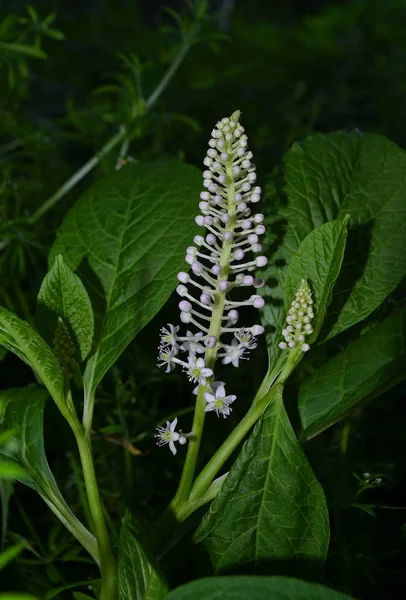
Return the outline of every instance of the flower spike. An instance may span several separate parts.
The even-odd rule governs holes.
[[[305,343],[305,338],[314,332],[311,323],[314,316],[312,294],[308,284],[303,278],[292,303],[286,318],[287,326],[281,331],[285,341],[279,342],[279,348],[292,350],[299,347],[304,353],[310,350],[309,344]]]
[[[248,148],[248,139],[240,122],[241,111],[236,111],[230,116],[220,120],[212,131],[207,154],[204,160],[203,185],[199,203],[200,214],[196,216],[195,223],[206,230],[193,238],[194,245],[187,246],[185,260],[191,272],[179,271],[177,293],[182,297],[179,305],[181,322],[188,325],[186,335],[178,335],[179,327],[170,325],[162,329],[159,359],[159,366],[165,367],[168,372],[178,364],[182,366],[191,382],[198,383],[200,392],[214,398],[207,401],[206,411],[214,411],[227,417],[231,411],[228,405],[235,400],[235,396],[226,396],[224,385],[211,388],[216,360],[238,367],[241,359],[246,359],[257,344],[256,336],[264,332],[260,324],[249,327],[238,325],[240,307],[249,306],[260,309],[264,306],[264,299],[254,292],[246,300],[235,302],[228,296],[234,288],[254,287],[254,291],[264,285],[264,280],[254,278],[252,272],[267,264],[267,258],[261,254],[260,238],[265,232],[264,215],[253,210],[261,197],[261,188],[256,185],[256,171],[252,153]],[[183,361],[178,355],[184,351],[188,357]]]

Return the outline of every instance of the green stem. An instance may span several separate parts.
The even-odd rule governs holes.
[[[217,451],[196,479],[190,494],[190,503],[198,502],[199,498],[203,497],[209,488],[217,473],[238,446],[244,439],[247,434],[259,418],[277,391],[276,385],[270,389],[268,393],[255,403],[227,439]]]
[[[34,224],[46,213],[74,187],[91,171],[95,168],[104,157],[124,139],[125,135],[125,131],[121,130],[116,134],[92,157],[77,171],[46,201],[45,201],[29,219],[29,224]]]
[[[103,510],[99,493],[94,466],[90,440],[81,424],[77,420],[75,423],[71,422],[71,426],[77,442],[82,466],[85,485],[89,504],[89,508],[93,525],[94,532],[98,545],[100,560],[100,569],[102,581],[99,600],[115,600],[117,597],[117,580],[116,565],[103,513]]]
[[[29,219],[29,224],[34,224],[56,204],[89,173],[94,169],[107,154],[119,144],[123,142],[127,134],[125,127],[121,127],[119,131],[92,157],[76,172],[58,189],[56,193],[46,200]],[[192,32],[190,36],[183,42],[177,55],[171,64],[158,85],[147,100],[146,105],[147,110],[151,109],[165,89],[185,58],[191,46],[195,32]]]
[[[176,511],[187,503],[192,485],[201,442],[205,418],[205,412],[206,402],[203,394],[208,390],[209,382],[206,386],[199,385],[192,428],[192,432],[179,486],[171,505],[172,510]],[[219,262],[222,272],[217,278],[212,315],[208,332],[208,336],[216,338],[217,342],[214,348],[207,348],[204,356],[206,368],[213,369],[215,364],[219,347],[219,338],[221,333],[222,319],[224,312],[226,294],[219,289],[219,282],[227,279],[229,272],[229,266],[232,249],[232,240],[228,242],[223,241]],[[237,218],[234,200],[235,190],[231,146],[231,141],[226,148],[230,156],[226,163],[227,210],[230,217],[230,221],[225,229],[233,234]]]

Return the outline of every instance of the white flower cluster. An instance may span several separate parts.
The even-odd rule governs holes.
[[[187,248],[185,260],[191,269],[191,273],[183,272],[178,273],[179,284],[176,290],[181,297],[179,305],[181,322],[187,324],[194,332],[187,330],[184,336],[179,335],[179,327],[170,324],[161,330],[158,365],[165,368],[167,372],[179,365],[183,367],[191,381],[207,388],[204,392],[207,403],[206,410],[226,417],[231,411],[230,405],[236,397],[226,395],[224,384],[211,387],[214,366],[217,358],[221,358],[223,363],[238,367],[241,360],[248,358],[249,351],[257,347],[256,336],[263,333],[264,329],[259,325],[245,327],[237,326],[239,318],[238,308],[245,306],[263,307],[265,301],[257,293],[242,301],[232,301],[228,295],[234,288],[263,287],[263,280],[255,278],[249,273],[267,264],[267,257],[258,254],[262,249],[259,239],[265,232],[264,215],[253,213],[251,207],[260,201],[261,188],[254,185],[256,180],[255,166],[252,162],[253,155],[247,148],[248,142],[243,127],[239,124],[240,112],[236,111],[230,118],[222,118],[213,130],[204,164],[206,168],[203,174],[205,190],[200,194],[200,214],[194,219],[198,225],[207,229],[204,235],[195,235],[194,245]],[[189,355],[185,361],[178,357],[182,351]]]
[[[305,343],[305,338],[313,332],[311,322],[314,317],[312,296],[311,291],[306,281],[303,278],[294,299],[286,317],[287,327],[281,331],[285,341],[279,343],[280,349],[294,349],[299,347],[303,352],[307,352],[310,348],[309,344]]]

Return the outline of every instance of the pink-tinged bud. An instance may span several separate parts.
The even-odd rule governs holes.
[[[258,309],[263,307],[265,303],[263,298],[260,296],[256,296],[253,301],[253,306]]]
[[[203,220],[204,225],[209,226],[213,225],[213,218],[210,216],[205,216]]]
[[[220,265],[216,264],[212,266],[212,273],[217,276],[221,275],[222,271],[222,267]]]
[[[244,220],[241,224],[242,229],[247,230],[251,229],[251,226],[252,224],[250,220]]]
[[[219,195],[215,195],[213,199],[215,204],[217,205],[221,205],[223,201],[223,198]]]
[[[221,216],[221,220],[224,224],[228,224],[230,221],[230,215],[228,214],[224,214]]]
[[[219,282],[219,287],[220,291],[224,291],[223,292],[227,291],[228,287],[228,281],[224,280],[223,280]]]
[[[184,272],[180,272],[177,274],[177,278],[180,282],[184,283],[188,283],[190,281],[190,277],[188,273]]]
[[[206,236],[206,240],[207,244],[212,245],[214,245],[216,241],[216,239],[215,235],[210,233]]]
[[[259,213],[254,216],[254,222],[257,224],[259,224],[263,222],[264,220],[264,215],[260,213]]]
[[[190,256],[195,256],[197,252],[197,251],[196,247],[192,246],[188,246],[186,250],[186,254]]]
[[[256,203],[260,201],[261,198],[260,195],[261,194],[253,193],[250,198],[252,203]]]
[[[203,226],[204,224],[204,216],[202,215],[198,215],[195,217],[195,221],[198,226]]]
[[[234,256],[236,260],[242,260],[244,258],[245,254],[243,250],[239,248],[235,251]]]
[[[216,337],[212,336],[210,336],[206,338],[205,342],[204,342],[206,347],[212,349],[210,348],[214,348],[217,342],[217,341]]]
[[[251,248],[254,253],[257,253],[262,251],[262,245],[260,244],[253,244]]]
[[[231,231],[226,231],[223,235],[223,240],[226,242],[230,242],[232,240],[233,236]]]
[[[202,293],[200,297],[200,300],[202,304],[206,305],[210,305],[211,303],[211,299],[208,293]]]
[[[177,293],[182,297],[186,295],[188,292],[188,290],[186,286],[184,285],[178,285],[176,289]]]
[[[210,207],[209,202],[205,201],[201,201],[199,204],[199,208],[203,211],[201,212],[208,211]]]
[[[242,200],[242,195],[239,193],[238,193],[234,195],[234,202],[238,203],[239,202]]]
[[[197,274],[201,274],[202,273],[204,269],[202,264],[198,262],[193,262],[191,266],[193,272]]]
[[[253,276],[249,275],[245,276],[244,275],[243,284],[245,286],[250,286],[254,285],[254,280]]]
[[[206,179],[211,179],[213,176],[212,172],[209,170],[205,170],[203,173],[203,178]]]
[[[195,235],[197,236],[194,236],[194,242],[197,246],[201,246],[203,244],[204,240],[203,236],[199,235]]]
[[[259,238],[258,237],[256,234],[251,234],[248,236],[248,240],[250,244],[254,244],[258,243]]]
[[[192,307],[191,303],[186,300],[182,300],[178,305],[181,311],[186,313],[190,313],[192,309]]]
[[[260,325],[254,325],[251,329],[253,335],[255,336],[262,335],[264,332],[264,327]]]
[[[208,188],[211,193],[215,193],[216,192],[218,187],[217,184],[211,183]]]
[[[190,323],[192,318],[192,316],[190,313],[182,312],[180,314],[180,320],[184,323]]]
[[[265,233],[265,226],[261,224],[255,228],[255,233],[259,235],[261,235]]]
[[[266,256],[257,256],[255,260],[256,266],[261,267],[265,266],[268,262],[268,260]]]
[[[194,261],[194,257],[189,255],[186,255],[185,257],[185,261],[190,265],[192,265]]]
[[[237,212],[244,212],[247,208],[247,204],[244,202],[242,202],[237,205]]]
[[[215,158],[217,157],[217,153],[215,149],[209,149],[207,153],[207,156],[214,159]]]
[[[237,321],[239,317],[239,314],[237,310],[233,309],[229,311],[227,315],[229,319],[229,320],[233,321]]]
[[[202,199],[200,200],[207,201],[210,199],[210,195],[209,192],[204,191],[200,193],[200,197]]]
[[[222,160],[225,161],[228,159],[228,153],[224,152],[222,154],[221,152],[221,156],[220,154]]]

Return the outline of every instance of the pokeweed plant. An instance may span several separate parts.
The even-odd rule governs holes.
[[[313,137],[289,151],[285,159],[287,201],[278,215],[284,218],[285,240],[274,257],[268,256],[269,236],[262,242],[267,218],[272,227],[276,220],[254,210],[262,198],[248,141],[238,111],[219,121],[212,132],[203,172],[203,192],[198,168],[174,161],[126,166],[96,183],[70,210],[61,227],[50,254],[50,267],[39,292],[35,328],[9,311],[0,307],[0,342],[32,367],[43,385],[9,390],[1,396],[6,443],[0,448],[15,477],[38,492],[50,508],[100,567],[101,580],[91,587],[100,600],[152,599],[213,598],[221,591],[224,597],[245,598],[254,590],[255,598],[287,597],[293,600],[310,597],[343,600],[349,597],[314,583],[271,576],[281,571],[277,564],[291,563],[294,575],[316,578],[329,548],[329,518],[324,492],[312,470],[285,409],[283,396],[287,380],[318,340],[326,341],[369,316],[398,284],[405,271],[402,259],[381,278],[381,264],[389,266],[404,228],[404,193],[401,187],[404,152],[380,136],[341,133]],[[108,529],[96,477],[92,451],[92,424],[98,385],[134,337],[163,306],[177,283],[181,325],[168,324],[161,329],[158,366],[169,372],[180,366],[191,383],[190,394],[194,401],[194,417],[190,431],[183,431],[177,416],[156,428],[157,445],[167,446],[172,454],[187,446],[183,469],[175,496],[147,536],[134,516],[127,510],[122,522],[117,555]],[[302,443],[347,415],[359,403],[396,384],[404,375],[404,309],[398,308],[381,320],[372,321],[304,380],[299,393]],[[46,459],[43,438],[43,410],[49,394],[76,437],[88,503],[89,523],[83,524],[66,503]],[[257,336],[266,335],[270,365],[244,416],[197,474],[199,451],[205,440],[205,419],[228,418],[238,400],[232,380],[222,381],[223,371],[232,373],[257,345]],[[272,577],[228,577],[198,581],[169,592],[163,569],[158,563],[184,532],[182,521],[200,519],[193,541],[205,548],[215,573],[264,574]],[[366,222],[371,250],[361,261],[345,260],[348,229],[365,248]],[[247,309],[260,309],[262,325],[252,321]],[[352,285],[341,275],[351,263]],[[195,217],[195,207],[200,193],[200,214]],[[230,460],[246,438],[234,462]],[[197,232],[189,246],[194,224]],[[191,271],[182,270],[184,259]],[[197,510],[211,502],[207,511]]]

